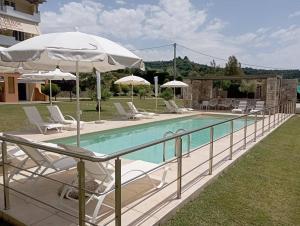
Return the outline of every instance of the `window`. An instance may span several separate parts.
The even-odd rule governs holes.
[[[12,94],[15,93],[15,78],[13,77],[8,77],[8,93]]]
[[[25,33],[23,32],[17,31],[13,31],[13,38],[14,36],[16,40],[19,41],[24,41],[25,39]]]
[[[9,6],[13,8],[14,8],[14,11],[16,9],[16,5],[14,1],[10,1],[6,0],[4,1],[4,5]]]

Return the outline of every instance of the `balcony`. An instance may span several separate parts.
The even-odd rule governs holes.
[[[0,14],[9,16],[14,17],[20,19],[21,19],[35,23],[40,23],[40,14],[38,13],[34,13],[33,15],[25,13],[18,11],[16,11],[13,7],[9,6],[6,6],[4,4],[0,10]]]
[[[18,43],[20,41],[18,41],[13,37],[4,35],[0,35],[0,46],[3,46],[8,47]]]

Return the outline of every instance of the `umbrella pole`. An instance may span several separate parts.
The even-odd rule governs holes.
[[[133,104],[133,84],[131,84],[131,95],[132,93],[131,97],[131,101]]]
[[[80,62],[76,61],[76,102],[77,110],[76,108],[77,124],[77,147],[80,147],[80,110],[79,93],[79,63]]]
[[[50,78],[49,82],[50,92],[50,104],[52,107],[52,83]]]
[[[173,90],[174,90],[174,101],[176,97],[175,91],[175,86]]]

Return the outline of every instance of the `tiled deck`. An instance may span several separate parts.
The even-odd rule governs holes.
[[[123,187],[122,190],[122,201],[123,205],[122,214],[122,225],[151,225],[156,224],[170,214],[173,214],[176,209],[197,194],[209,182],[257,143],[270,133],[265,131],[264,137],[260,136],[262,123],[260,120],[258,123],[258,137],[256,143],[252,142],[253,134],[247,138],[247,149],[241,149],[243,142],[234,145],[233,149],[234,151],[233,160],[228,160],[229,150],[221,152],[230,146],[229,136],[225,137],[214,142],[214,155],[219,155],[213,159],[214,165],[213,174],[208,176],[208,162],[205,162],[208,158],[209,154],[209,145],[195,151],[188,156],[183,158],[183,175],[194,168],[195,169],[182,178],[182,194],[181,199],[176,199],[176,183],[170,183],[177,178],[177,162],[175,161],[169,164],[170,169],[167,175],[167,186],[159,190],[153,190],[151,186],[145,178],[141,179]],[[37,226],[53,225],[58,226],[77,225],[77,219],[61,212],[48,207],[13,191],[10,191],[10,198],[11,208],[3,212],[28,225]],[[69,211],[65,206],[78,206],[69,200],[63,200],[63,205],[59,204],[58,190],[61,185],[45,179],[40,179],[36,182],[28,181],[26,183],[12,182],[10,184],[11,188],[16,189],[32,196],[46,203],[63,209]],[[120,127],[120,122],[114,121],[101,124],[97,124],[87,125],[83,133],[93,132],[110,128],[116,128]],[[100,211],[104,215],[98,225],[114,225],[114,212],[104,207]],[[50,177],[66,182],[71,182],[76,170],[53,175]],[[42,135],[26,135],[26,137],[41,140],[55,139],[63,134],[51,134],[46,136]],[[128,126],[158,120],[159,119],[148,119],[139,121],[122,121],[122,126]],[[245,131],[241,130],[234,133],[234,143],[243,138]],[[188,115],[160,115],[159,120],[168,119],[178,117],[183,117]],[[162,174],[162,169],[150,175],[157,183]],[[105,203],[113,203],[114,197],[113,193],[105,198]],[[254,129],[254,125],[250,125],[247,130],[248,135],[253,133]],[[87,213],[91,213],[91,209],[95,206],[93,203],[87,206]],[[74,130],[62,133],[69,136],[76,134]],[[0,195],[0,201],[1,209],[3,210],[3,195]],[[268,120],[266,117],[265,122],[266,130],[268,129]],[[128,161],[122,161],[122,165],[128,163]],[[202,162],[206,163],[196,168]],[[273,123],[273,115],[270,122]],[[275,129],[271,127],[271,132]]]

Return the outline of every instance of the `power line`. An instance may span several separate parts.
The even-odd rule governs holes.
[[[133,51],[139,51],[148,50],[162,48],[170,46],[173,46],[173,42],[172,44],[168,44],[157,46],[150,47],[138,49],[133,49],[129,51],[135,52]]]
[[[204,56],[214,59],[227,62],[227,59],[222,58],[205,53],[191,48],[185,46],[180,44],[177,45],[179,46],[186,49],[190,51],[198,54]],[[269,69],[278,70],[289,70],[291,69],[283,68],[278,68],[267,66],[252,64],[241,62],[239,63],[242,65],[254,67]]]

